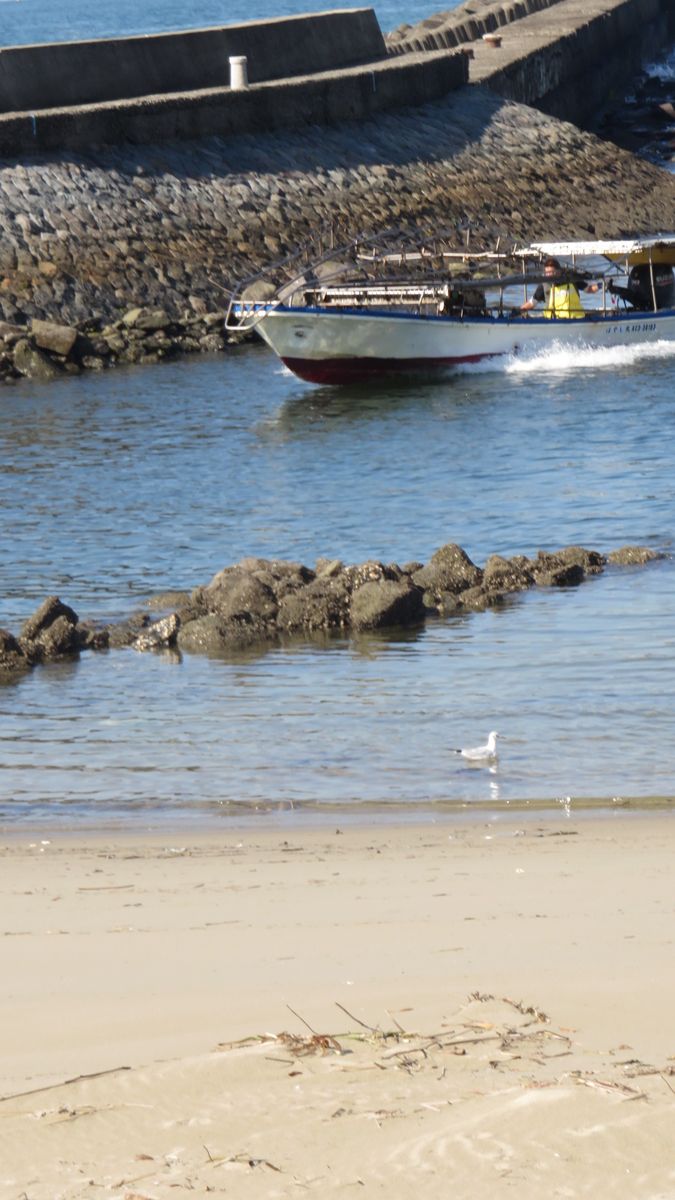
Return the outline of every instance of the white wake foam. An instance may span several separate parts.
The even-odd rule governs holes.
[[[581,370],[598,370],[631,367],[645,361],[675,359],[675,341],[662,340],[654,342],[632,345],[619,345],[605,348],[573,347],[554,342],[544,349],[531,350],[464,365],[459,369],[462,373],[477,374],[498,371],[509,374],[577,372]]]

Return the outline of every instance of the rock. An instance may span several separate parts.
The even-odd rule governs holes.
[[[425,612],[422,590],[409,582],[396,582],[387,578],[376,581],[368,582],[355,590],[352,596],[350,607],[350,616],[352,627],[359,630],[398,626],[406,626],[423,622]]]
[[[602,572],[607,559],[597,551],[589,550],[579,546],[569,546],[561,550],[557,551],[555,557],[565,564],[575,564],[581,566],[585,574],[598,574]]]
[[[584,577],[584,568],[578,563],[565,563],[558,555],[550,554],[540,551],[531,564],[535,582],[540,586],[552,587],[575,586],[582,582]]]
[[[643,565],[649,562],[665,557],[662,553],[643,546],[634,546],[628,545],[610,552],[608,559],[612,564],[619,565]]]
[[[67,357],[71,353],[78,336],[78,331],[74,327],[61,325],[51,321],[35,319],[31,321],[31,333],[36,345],[42,349]]]
[[[211,584],[205,591],[205,599],[209,609],[225,619],[247,615],[260,622],[273,621],[276,617],[278,606],[273,590],[254,575],[239,568],[235,568],[228,574],[223,573],[217,584]]]
[[[182,590],[169,590],[169,591],[158,593],[153,595],[148,598],[147,603],[148,608],[155,609],[166,609],[171,608],[175,609],[188,603],[190,599],[190,593]]]
[[[145,651],[173,645],[175,644],[181,621],[175,612],[168,616],[149,625],[132,643],[132,647],[139,651]]]
[[[487,593],[481,585],[478,585],[473,587],[465,589],[458,597],[458,604],[463,609],[471,611],[484,611],[489,607],[495,604],[500,597],[497,592]]]
[[[462,608],[462,600],[459,594],[448,592],[443,592],[436,601],[429,593],[424,593],[424,602],[428,609],[432,611],[436,611],[442,615],[446,615],[456,612]],[[466,594],[462,592],[462,596]]]
[[[0,320],[0,338],[4,341],[6,345],[11,345],[24,336],[26,331],[24,327],[2,320]]]
[[[24,649],[13,635],[8,631],[0,628],[0,680],[5,676],[26,671],[31,667],[31,661]]]
[[[287,631],[344,628],[349,625],[349,613],[350,589],[344,573],[336,578],[316,579],[301,589],[289,593],[280,599],[277,620],[278,627]]]
[[[252,303],[256,302],[263,303],[271,298],[275,295],[276,289],[275,285],[269,281],[261,280],[254,280],[244,288],[241,294],[241,300],[245,303]]]
[[[400,568],[384,564],[375,560],[370,560],[365,563],[344,568],[343,574],[351,590],[361,587],[364,583],[387,579],[397,582],[401,576]]]
[[[319,578],[331,578],[339,575],[344,568],[344,565],[340,559],[330,559],[318,558],[316,564],[316,576]]]
[[[122,317],[121,320],[124,326],[128,328],[133,328],[141,315],[143,311],[143,309],[139,307],[133,307],[125,312]]]
[[[109,630],[99,628],[94,626],[88,622],[79,622],[77,628],[77,632],[80,650],[84,650],[101,651],[109,648],[110,642]]]
[[[32,345],[27,339],[21,338],[14,347],[13,362],[14,366],[18,373],[28,378],[47,382],[62,376],[62,370],[41,350]]]
[[[35,640],[41,633],[49,628],[58,618],[63,617],[73,626],[77,625],[78,617],[74,610],[64,603],[56,596],[51,596],[46,598],[34,614],[25,621],[21,629],[20,635],[22,640],[27,641]]]
[[[482,581],[483,572],[470,559],[464,550],[458,544],[448,543],[433,554],[428,565],[415,572],[412,577],[414,584],[436,597],[445,592],[459,593],[469,588],[479,586]]]
[[[78,655],[80,648],[80,642],[76,625],[64,615],[60,615],[34,639],[35,645],[39,648],[44,659],[49,659],[71,655]]]
[[[161,329],[165,329],[172,324],[172,321],[163,308],[140,309],[133,324],[136,329],[143,331],[156,331]]]
[[[269,629],[239,618],[225,619],[217,613],[211,613],[180,626],[178,631],[177,644],[180,650],[193,653],[204,653],[217,656],[229,650],[245,648],[257,642],[270,641],[271,633]]]
[[[223,350],[225,343],[224,335],[213,332],[203,336],[198,339],[200,348],[206,353],[215,353]]]
[[[532,586],[534,580],[532,575],[521,563],[506,559],[498,555],[491,555],[484,566],[483,586],[486,591],[512,592],[524,590]]]

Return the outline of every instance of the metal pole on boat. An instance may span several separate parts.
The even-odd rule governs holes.
[[[658,308],[656,295],[652,251],[650,247],[649,256],[650,278],[652,295],[653,307],[655,312]]]

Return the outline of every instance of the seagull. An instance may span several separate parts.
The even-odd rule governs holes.
[[[497,759],[497,749],[496,744],[499,734],[495,731],[491,731],[485,744],[479,746],[457,749],[453,752],[460,754],[467,759],[473,761],[487,761]]]

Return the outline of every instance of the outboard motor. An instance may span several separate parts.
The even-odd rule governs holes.
[[[654,283],[654,296],[652,292],[651,269],[649,264],[641,264],[632,268],[628,278],[628,286],[627,290],[630,294],[630,302],[637,308],[646,310],[653,309],[655,296],[657,310],[665,309],[675,306],[675,279],[671,266],[658,264],[653,265]]]

